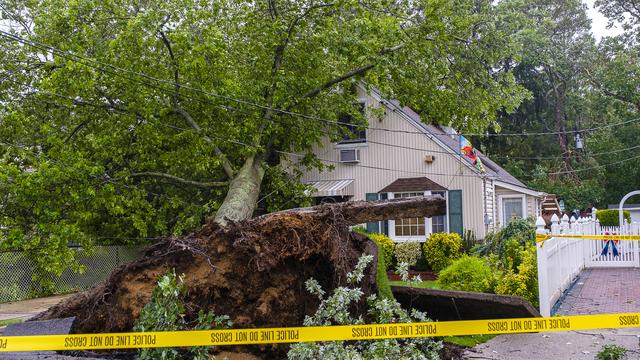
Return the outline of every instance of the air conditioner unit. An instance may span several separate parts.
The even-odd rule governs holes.
[[[425,155],[424,161],[429,164],[434,162],[435,158],[435,156],[431,155]]]
[[[360,150],[358,149],[342,149],[344,150],[340,150],[340,160],[338,160],[342,163],[358,163],[360,160]]]

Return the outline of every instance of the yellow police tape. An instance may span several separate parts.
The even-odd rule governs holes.
[[[573,238],[584,239],[607,240],[640,240],[640,235],[564,235],[548,234],[550,235],[544,234],[536,234],[536,242],[543,242],[549,239],[554,238]]]
[[[17,336],[0,337],[0,352],[15,351],[78,350],[169,347],[288,343],[301,342],[355,340],[372,340],[396,338],[436,337],[458,335],[520,333],[575,330],[640,327],[640,312],[620,314],[588,315],[541,318],[524,318],[416,323],[305,327],[189,331],[132,333],[114,333],[71,335]]]

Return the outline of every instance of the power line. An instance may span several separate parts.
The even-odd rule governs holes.
[[[382,167],[357,164],[356,166],[373,169],[425,175],[448,176],[452,176],[452,180],[458,176],[474,177],[478,175],[451,174],[447,174],[419,171],[409,171],[397,169],[391,169]],[[451,152],[442,151],[399,145],[367,140],[368,142],[385,146],[435,153],[451,154]],[[621,163],[640,157],[639,156],[628,159],[587,168],[570,171],[546,173],[548,175],[555,175],[566,174],[591,170]],[[589,154],[593,156],[603,155],[633,150],[640,147],[640,145],[636,145],[631,147],[598,153]],[[220,140],[252,148],[255,148],[255,146],[239,141],[223,137],[211,135],[211,136]],[[76,99],[43,90],[38,90],[50,95],[59,97],[73,101],[75,104]],[[544,158],[540,157],[524,157],[520,159],[540,160],[543,159],[559,159],[563,157],[548,157]],[[319,158],[317,159],[326,163],[342,163],[338,161]],[[113,109],[126,115],[135,116],[135,114],[117,109]],[[303,155],[281,151],[277,151],[280,153],[295,156],[301,156]],[[86,104],[98,107],[103,107],[98,104],[86,103]],[[187,131],[189,130],[177,127],[171,127],[179,130]],[[518,159],[518,157],[501,156],[505,158]],[[161,196],[167,196],[163,194],[157,194],[151,193],[152,195]],[[527,176],[532,179],[535,176]],[[49,158],[50,161],[56,161]]]
[[[640,159],[640,155],[633,157],[614,162],[599,165],[591,167],[574,170],[566,171],[555,172],[547,173],[547,175],[559,175],[573,173],[581,172],[600,168],[627,162],[632,160],[639,159]]]
[[[268,106],[245,100],[235,98],[210,92],[197,88],[163,79],[158,78],[142,73],[130,70],[61,50],[49,45],[33,40],[29,40],[7,32],[0,30],[0,36],[19,42],[26,45],[50,51],[59,55],[64,58],[101,71],[152,87],[155,89],[171,93],[177,96],[181,96],[176,91],[160,88],[146,82],[142,82],[122,75],[116,72],[118,71],[137,76],[159,83],[170,85],[178,89],[184,89],[229,101],[262,109],[315,121],[319,121],[333,125],[355,126],[351,123],[326,119]],[[510,136],[517,137],[573,134],[583,132],[589,132],[623,125],[638,121],[640,117],[626,121],[590,128],[578,130],[547,132],[519,133],[497,133],[493,134],[487,133],[462,133],[453,135],[487,137],[505,137]],[[412,134],[425,134],[421,131],[398,130],[374,127],[368,127],[367,130]],[[115,70],[115,72],[110,72],[100,68],[86,64],[84,61],[103,66]],[[441,134],[431,133],[431,135],[438,136],[452,136],[448,134]],[[400,107],[387,101],[387,103],[402,111]],[[81,60],[81,61],[68,58],[70,57]]]

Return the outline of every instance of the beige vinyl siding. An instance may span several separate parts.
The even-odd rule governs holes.
[[[486,205],[483,198],[482,179],[460,161],[460,156],[442,153],[445,149],[422,133],[407,133],[380,131],[367,129],[367,143],[361,144],[340,145],[330,142],[327,137],[318,145],[313,148],[313,152],[321,159],[325,160],[336,168],[320,172],[315,169],[307,172],[302,180],[306,182],[325,180],[354,179],[354,200],[365,200],[365,193],[376,193],[397,179],[404,178],[425,176],[450,190],[462,189],[463,202],[463,228],[473,230],[478,238],[484,238],[483,209]],[[374,118],[369,121],[369,128],[383,128],[401,131],[418,132],[419,130],[398,112],[386,108],[386,114],[381,120]],[[360,164],[339,164],[339,149],[353,147],[360,149]],[[381,107],[377,99],[367,95],[367,107]],[[430,164],[425,162],[424,155],[433,155],[436,159]],[[383,145],[377,143],[383,143],[418,149],[418,150]]]

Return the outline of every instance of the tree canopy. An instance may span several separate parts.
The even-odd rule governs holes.
[[[208,217],[220,223],[252,217],[258,203],[270,211],[302,201],[304,187],[279,166],[279,157],[292,152],[306,154],[299,166],[324,166],[308,152],[323,136],[340,137],[342,130],[337,121],[341,114],[351,114],[363,124],[366,120],[358,112],[353,85],[361,82],[419,110],[426,121],[454,126],[460,130],[479,132],[498,125],[497,114],[513,112],[529,93],[515,81],[508,59],[519,59],[519,45],[500,24],[500,14],[489,0],[299,1],[212,1],[48,0],[36,1],[6,1],[0,11],[12,29],[0,32],[0,75],[1,79],[0,146],[0,223],[2,248],[27,250],[43,273],[59,273],[74,260],[68,244],[135,243],[168,234],[180,234],[199,227]]]

